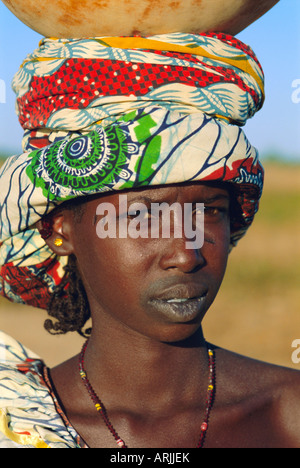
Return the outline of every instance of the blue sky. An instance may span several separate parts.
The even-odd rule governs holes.
[[[258,148],[262,155],[270,153],[277,154],[286,159],[300,160],[300,0],[281,0],[278,4],[262,18],[238,35],[239,39],[248,44],[253,48],[262,64],[266,75],[266,102],[264,108],[252,119],[248,122],[245,128],[246,133],[252,144]],[[14,110],[15,102],[15,97],[10,87],[11,80],[25,56],[36,48],[41,37],[24,25],[0,2],[0,152],[11,154],[21,152],[22,129],[19,124]]]

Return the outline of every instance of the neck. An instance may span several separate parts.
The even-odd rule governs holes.
[[[138,335],[130,334],[126,331],[126,339],[122,336],[113,336],[102,328],[99,334],[94,330],[87,346],[85,357],[85,368],[95,390],[99,391],[99,395],[107,401],[113,393],[115,400],[122,399],[128,406],[138,404],[153,406],[153,399],[159,405],[158,395],[162,406],[177,399],[179,394],[181,399],[190,400],[195,395],[199,399],[199,389],[203,390],[207,387],[208,365],[208,359],[206,345],[201,328],[191,337],[183,341],[172,343],[161,342]]]

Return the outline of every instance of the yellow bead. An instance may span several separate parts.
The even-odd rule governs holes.
[[[214,389],[213,385],[209,385],[208,390],[213,390]]]
[[[63,240],[58,238],[54,241],[55,246],[57,247],[61,247],[63,244]]]
[[[95,406],[97,410],[97,411],[101,411],[101,409],[102,409],[100,404],[96,404]]]

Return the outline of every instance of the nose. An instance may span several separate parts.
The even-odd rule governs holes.
[[[167,241],[167,245],[164,246],[162,254],[160,260],[160,267],[165,270],[176,270],[183,273],[191,273],[196,271],[203,267],[206,263],[205,259],[202,254],[201,249],[197,248],[187,248],[186,240],[183,238],[172,238]]]

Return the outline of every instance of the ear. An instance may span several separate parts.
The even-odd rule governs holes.
[[[41,234],[45,232],[45,223],[47,226],[47,235],[42,235],[46,243],[55,254],[59,256],[68,256],[74,253],[72,237],[72,215],[70,210],[66,210],[54,214],[48,215],[46,219],[41,220],[35,225]]]

